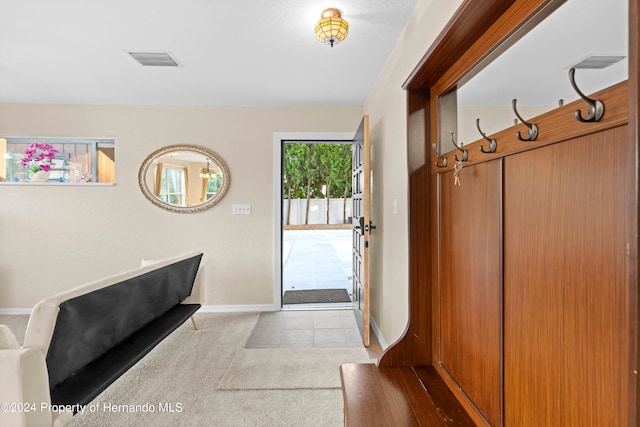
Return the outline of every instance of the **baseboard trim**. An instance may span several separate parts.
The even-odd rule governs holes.
[[[386,341],[382,335],[373,317],[374,316],[370,316],[370,325],[371,329],[377,338],[380,345],[383,350],[385,350],[388,346],[387,342]]]
[[[30,315],[32,310],[29,308],[0,308],[0,315]]]
[[[275,311],[273,304],[262,304],[260,305],[204,305],[200,308],[199,312],[206,313],[229,312],[268,312]]]

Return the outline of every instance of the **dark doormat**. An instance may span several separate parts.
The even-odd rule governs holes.
[[[285,291],[283,298],[283,304],[293,304],[316,303],[337,303],[352,302],[346,289],[320,289],[318,290],[307,290]]]

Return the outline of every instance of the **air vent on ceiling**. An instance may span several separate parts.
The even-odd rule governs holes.
[[[578,69],[602,69],[614,64],[626,58],[626,56],[604,55],[591,55],[579,61],[571,67]]]
[[[143,66],[151,66],[174,67],[179,67],[180,65],[169,53],[165,52],[132,52],[130,51],[127,53]]]

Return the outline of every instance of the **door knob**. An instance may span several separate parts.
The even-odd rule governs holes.
[[[359,217],[359,225],[355,225],[355,229],[362,230],[364,230],[364,232],[369,232],[372,230],[376,229],[377,227],[373,225],[372,221],[370,220],[368,225],[364,225],[364,217]]]

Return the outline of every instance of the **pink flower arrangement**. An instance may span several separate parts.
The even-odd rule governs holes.
[[[25,156],[21,160],[22,167],[29,169],[34,173],[42,170],[46,172],[50,171],[51,167],[51,163],[58,151],[54,148],[52,144],[36,142],[28,145],[24,152]]]

